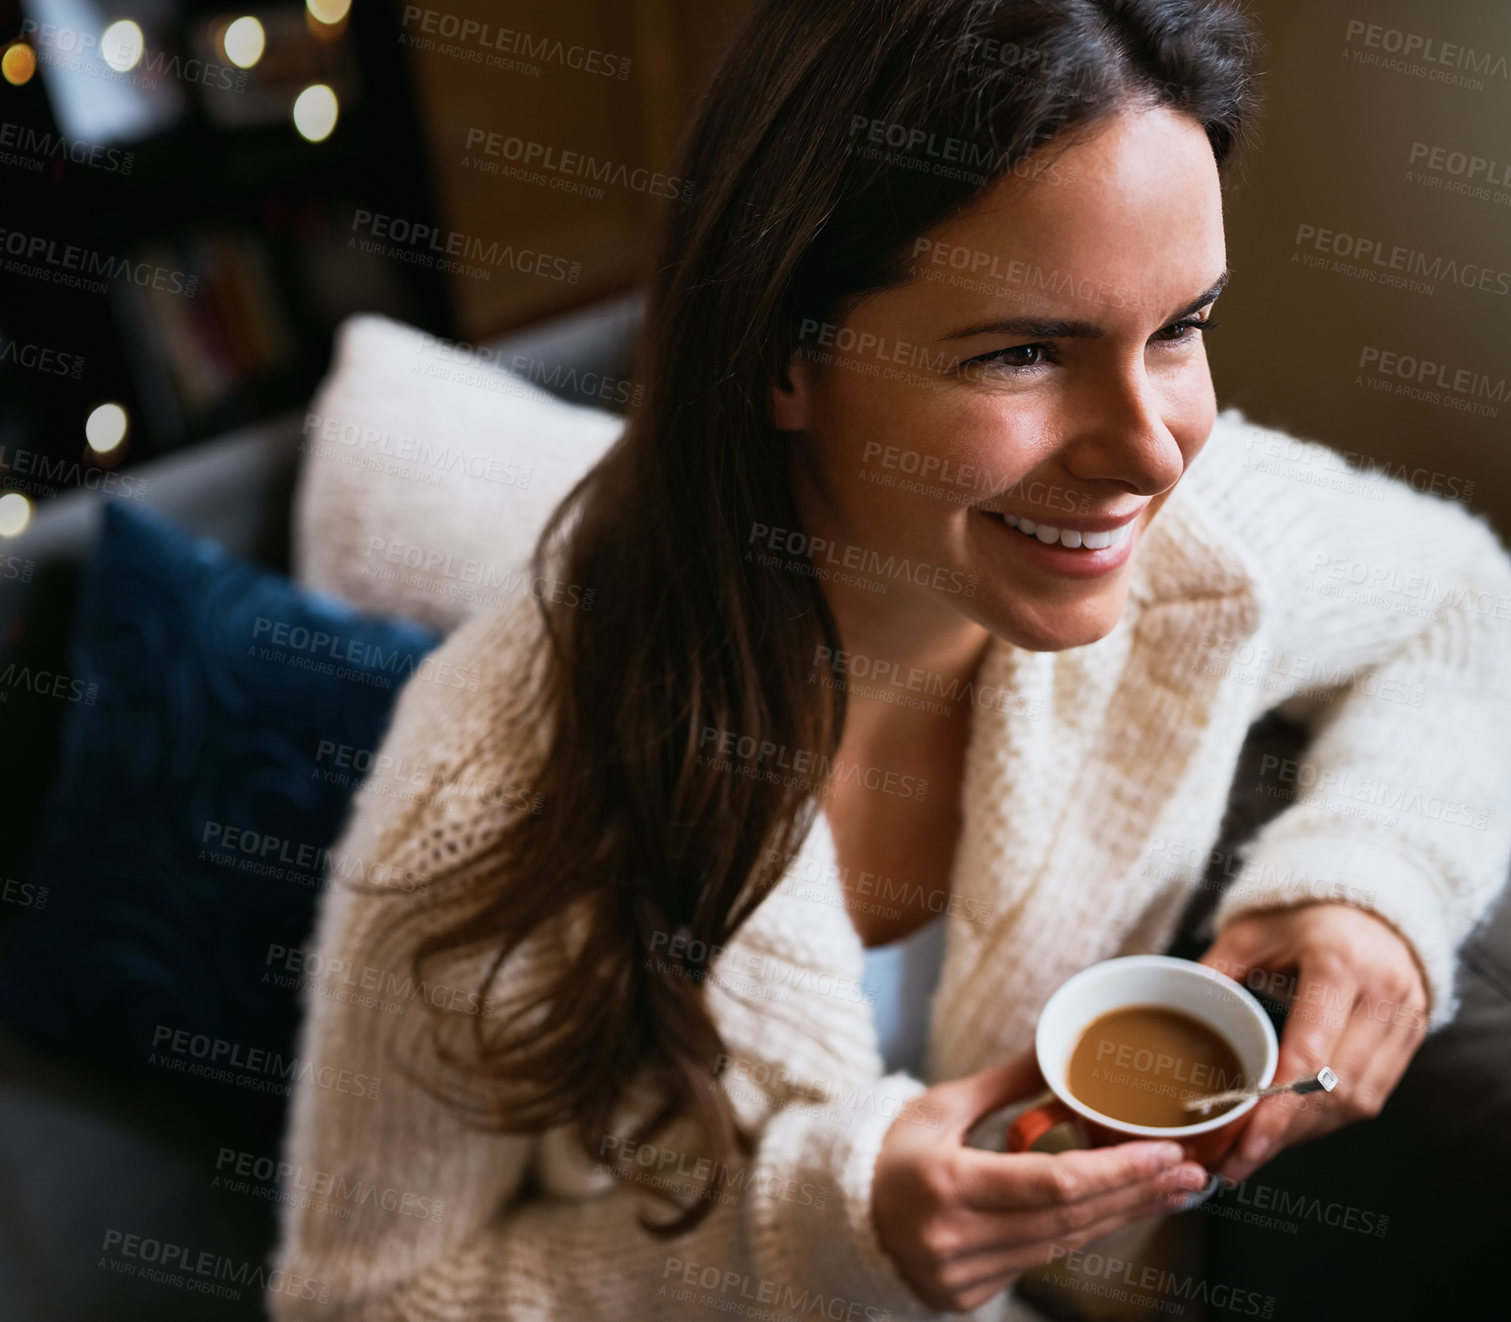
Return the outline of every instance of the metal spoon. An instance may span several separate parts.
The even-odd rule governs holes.
[[[1329,1067],[1325,1066],[1315,1074],[1303,1077],[1285,1085],[1272,1085],[1261,1089],[1253,1087],[1228,1091],[1188,1101],[1183,1104],[1185,1109],[1207,1111],[1216,1105],[1241,1102],[1251,1097],[1263,1098],[1284,1093],[1304,1094],[1319,1091],[1331,1092],[1338,1084],[1338,1077]]]

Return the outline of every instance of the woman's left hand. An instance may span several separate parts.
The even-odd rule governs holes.
[[[1324,902],[1249,914],[1228,925],[1200,960],[1270,999],[1290,1002],[1274,1082],[1285,1083],[1329,1065],[1340,1080],[1332,1094],[1284,1094],[1263,1100],[1239,1124],[1237,1142],[1217,1170],[1224,1178],[1240,1182],[1282,1149],[1379,1114],[1425,1037],[1429,999],[1423,972],[1409,944],[1386,921],[1354,906]],[[1266,971],[1264,981],[1248,975],[1255,969]]]

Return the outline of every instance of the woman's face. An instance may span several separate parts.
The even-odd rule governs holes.
[[[907,283],[866,298],[840,327],[804,323],[788,389],[774,390],[775,425],[793,432],[793,485],[806,532],[838,548],[863,548],[858,564],[907,559],[914,570],[889,581],[883,601],[913,628],[948,627],[966,617],[1012,643],[1034,650],[1057,650],[1091,642],[1111,631],[1120,616],[1142,534],[1210,434],[1215,402],[1200,326],[1226,274],[1219,180],[1208,141],[1196,122],[1163,109],[1121,112],[1036,164],[1000,181],[970,209],[913,242],[914,273]]]

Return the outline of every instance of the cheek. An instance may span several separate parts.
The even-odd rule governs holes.
[[[830,447],[832,476],[844,482],[858,475],[861,482],[907,480],[927,488],[910,494],[913,503],[941,512],[961,510],[1013,485],[1032,469],[1041,450],[1051,449],[1049,419],[1026,398],[1008,399],[928,385],[891,383],[874,389],[850,391],[829,435],[839,442]]]
[[[1215,395],[1209,370],[1204,357],[1177,378],[1174,387],[1166,391],[1161,412],[1164,423],[1179,447],[1188,466],[1204,446],[1214,425],[1217,411]]]
[[[953,431],[960,462],[974,464],[979,471],[982,499],[1013,485],[1029,473],[1054,449],[1056,435],[1048,399],[1024,395],[1008,397],[984,395],[958,401],[954,407]]]
[[[936,411],[936,392],[921,385],[873,378],[854,372],[845,372],[823,399],[822,422],[832,469],[838,466],[837,475],[852,475],[863,464],[868,470],[882,466],[884,457],[888,467],[895,467],[906,453],[910,464],[920,455],[930,453],[929,438],[937,429],[930,423]]]
[[[1216,417],[1215,397],[1209,387],[1187,402],[1187,406],[1167,421],[1171,433],[1182,453],[1185,464],[1188,468],[1209,439]]]

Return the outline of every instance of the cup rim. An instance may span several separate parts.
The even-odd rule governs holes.
[[[1195,961],[1162,955],[1133,955],[1103,960],[1081,969],[1060,985],[1041,1009],[1035,1033],[1035,1059],[1049,1089],[1062,1104],[1082,1118],[1131,1138],[1180,1139],[1201,1135],[1223,1127],[1245,1115],[1258,1104],[1258,1098],[1250,1098],[1231,1109],[1209,1119],[1182,1126],[1149,1126],[1123,1121],[1101,1113],[1050,1082],[1044,1027],[1051,1006],[1057,999],[1093,976],[1103,976],[1109,966],[1181,969],[1188,976],[1202,977],[1230,990],[1241,1005],[1250,1010],[1259,1024],[1265,1044],[1265,1062],[1260,1072],[1259,1087],[1271,1084],[1278,1062],[1279,1042],[1269,1017],[1253,994],[1228,975]]]

